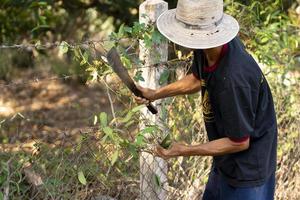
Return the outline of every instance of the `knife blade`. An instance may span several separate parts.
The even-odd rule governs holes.
[[[134,82],[130,76],[129,76],[128,72],[125,68],[122,63],[119,55],[115,47],[114,47],[110,49],[110,50],[107,54],[107,59],[109,64],[112,68],[113,70],[118,76],[122,81],[135,96],[145,98],[142,94],[142,93],[136,86]],[[158,112],[156,108],[154,107],[152,103],[150,103],[147,107],[152,114],[157,114]]]

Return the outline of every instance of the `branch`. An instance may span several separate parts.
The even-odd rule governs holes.
[[[6,162],[7,168],[7,176],[6,185],[4,189],[4,193],[3,200],[9,200],[10,183],[10,165],[12,158],[10,159]]]

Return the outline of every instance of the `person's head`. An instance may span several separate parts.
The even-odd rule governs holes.
[[[239,28],[238,22],[232,17],[223,12],[223,0],[178,0],[177,8],[165,12],[158,18],[157,23],[158,30],[167,38],[171,41],[181,46],[193,49],[209,49],[221,46],[229,42],[238,34]]]

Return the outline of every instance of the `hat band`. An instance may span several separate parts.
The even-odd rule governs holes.
[[[180,23],[183,26],[188,29],[195,30],[205,30],[213,28],[216,28],[223,20],[224,15],[222,15],[222,17],[217,21],[211,24],[207,25],[192,25],[179,20],[179,18],[178,20],[175,14],[175,17],[176,21]]]

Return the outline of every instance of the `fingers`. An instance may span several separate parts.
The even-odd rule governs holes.
[[[149,105],[151,103],[150,100],[144,98],[138,97],[134,95],[134,97],[135,101],[139,104],[144,104]]]
[[[155,156],[161,157],[162,158],[166,160],[170,158],[167,156],[167,154],[166,150],[159,146],[156,146],[156,148],[154,148],[153,152]]]

